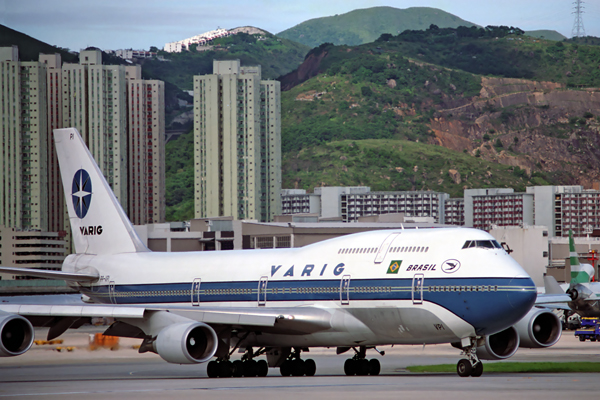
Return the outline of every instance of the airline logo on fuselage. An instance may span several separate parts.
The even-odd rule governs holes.
[[[314,264],[308,264],[303,267],[299,265],[296,269],[293,264],[291,267],[282,269],[282,265],[271,265],[271,277],[277,275],[286,278],[291,278],[298,274],[300,274],[295,276],[305,277],[327,276],[333,274],[334,276],[338,276],[342,274],[345,268],[345,263],[338,263],[335,267],[325,264],[321,267],[317,268]]]
[[[446,273],[452,273],[457,272],[461,265],[460,261],[453,259],[452,259],[444,261],[441,267],[442,271]]]

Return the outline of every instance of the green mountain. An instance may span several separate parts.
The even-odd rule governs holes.
[[[277,36],[298,42],[314,48],[324,43],[332,43],[336,45],[357,45],[375,41],[382,34],[387,33],[395,35],[406,30],[423,30],[434,24],[441,28],[464,26],[470,27],[476,25],[439,9],[426,7],[415,7],[404,9],[399,9],[391,7],[375,7],[364,9],[359,9],[344,14],[313,19],[304,22],[277,34]]]
[[[525,35],[537,38],[556,41],[562,41],[568,38],[566,37],[560,33],[554,30],[533,30],[531,31],[525,31]]]
[[[196,46],[192,50],[179,53],[167,53],[159,50],[159,54],[170,61],[167,62],[149,58],[143,62],[143,71],[147,75],[173,84],[184,90],[193,90],[193,75],[212,74],[213,60],[224,60],[239,59],[243,65],[261,65],[261,71],[264,79],[274,79],[295,69],[303,60],[309,49],[307,46],[285,39],[279,38],[265,31],[263,34],[254,34],[238,33],[228,37],[216,39],[212,42],[213,47],[205,51],[196,51]]]
[[[38,61],[40,53],[49,54],[60,53],[63,62],[78,62],[78,55],[70,52],[66,49],[50,45],[27,35],[0,24],[0,47],[6,47],[16,45],[19,47],[19,59],[22,61]]]

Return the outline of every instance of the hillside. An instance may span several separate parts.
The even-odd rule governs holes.
[[[48,44],[0,24],[0,47],[6,47],[15,45],[19,46],[19,59],[22,61],[38,61],[40,53],[49,54],[60,53],[63,62],[78,62],[78,55],[69,52],[68,49],[61,48]]]
[[[476,25],[439,9],[426,7],[415,7],[404,9],[389,7],[375,7],[371,8],[354,10],[344,14],[313,19],[304,22],[277,34],[277,36],[301,43],[310,47],[316,47],[324,43],[331,43],[337,45],[356,45],[373,42],[383,33],[397,34],[407,30],[421,30],[426,29],[432,24],[442,28],[449,27],[455,28],[459,26],[474,26]]]
[[[434,40],[428,40],[428,47],[419,38],[420,33],[407,33],[410,42],[388,40],[356,47],[324,46],[312,51],[297,72],[281,79],[289,89],[282,96],[282,124],[284,163],[284,187],[297,187],[311,190],[314,186],[370,184],[380,190],[404,190],[408,188],[443,190],[455,195],[470,187],[512,187],[519,189],[532,184],[580,184],[589,187],[600,178],[600,93],[593,90],[568,90],[567,86],[579,86],[587,82],[599,82],[593,71],[570,75],[563,71],[591,71],[600,54],[596,47],[539,41],[509,34],[503,40],[467,38],[461,43],[446,46],[447,55],[441,54]],[[472,62],[486,75],[490,72],[505,72],[505,76],[536,74],[545,78],[557,77],[556,82],[486,77],[406,58],[415,43],[421,57],[437,58],[460,65],[461,56],[453,48],[466,52],[474,46],[487,50],[476,53],[484,60]],[[529,52],[533,45],[539,53],[529,64],[508,62],[501,68],[485,58],[487,54],[501,56],[509,50],[516,60],[521,60],[521,52]],[[359,150],[351,159],[347,147],[332,144],[350,139]],[[448,180],[451,168],[461,175],[461,181],[453,185]],[[331,166],[320,158],[305,156],[324,153],[330,154]],[[301,70],[307,80],[295,86],[290,76],[298,79]],[[569,61],[559,64],[556,49]],[[411,155],[423,153],[421,163]],[[411,149],[406,155],[393,148]],[[430,146],[452,150],[447,154]],[[406,170],[416,167],[414,175]],[[468,52],[462,59],[471,57]],[[513,173],[508,175],[505,166]]]
[[[525,35],[537,38],[556,41],[562,41],[568,38],[554,30],[534,30],[532,31],[525,31]]]
[[[143,62],[144,72],[150,76],[173,84],[184,90],[193,90],[193,75],[212,74],[213,60],[224,60],[239,59],[243,65],[261,65],[263,79],[274,79],[295,69],[303,60],[309,48],[301,44],[277,37],[269,33],[261,34],[249,34],[241,32],[231,36],[214,40],[208,50],[202,51],[191,50],[180,53],[168,53],[160,51],[159,54],[169,60],[168,62],[160,61],[156,59],[148,59]]]

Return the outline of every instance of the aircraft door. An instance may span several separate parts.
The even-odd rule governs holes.
[[[400,232],[396,232],[398,233],[393,233],[386,237],[386,238],[379,248],[374,261],[375,264],[379,264],[382,263],[392,242],[393,242],[396,237],[400,235]]]
[[[191,300],[192,306],[199,306],[200,304],[200,292],[201,278],[195,278],[192,283],[191,292]]]
[[[260,279],[258,286],[258,306],[264,306],[266,305],[267,295],[267,291],[268,277],[263,275]]]
[[[111,304],[116,304],[115,289],[115,283],[114,281],[110,281],[108,287],[109,300]]]
[[[413,276],[412,285],[412,298],[413,304],[419,305],[423,303],[423,292],[424,274],[418,273]]]
[[[350,282],[351,276],[349,275],[344,275],[340,283],[340,297],[341,305],[349,305],[349,296]]]

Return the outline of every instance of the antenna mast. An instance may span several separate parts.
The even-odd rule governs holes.
[[[574,8],[573,14],[575,14],[575,18],[572,31],[572,37],[579,37],[586,36],[582,16],[584,7],[583,6],[584,2],[581,0],[576,0],[573,2]]]

